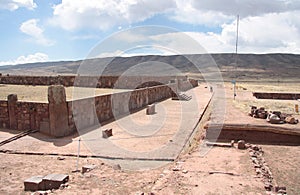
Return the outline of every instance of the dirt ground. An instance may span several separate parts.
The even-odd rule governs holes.
[[[58,160],[57,157],[7,154],[0,154],[1,160],[0,168],[1,174],[0,194],[30,194],[30,192],[24,192],[23,180],[34,175],[45,175],[51,173],[60,173],[69,174],[70,178],[69,187],[62,190],[55,190],[52,194],[139,194],[143,193],[166,194],[218,194],[221,192],[223,194],[264,194],[263,186],[259,179],[255,177],[255,173],[251,166],[247,151],[238,150],[235,148],[213,148],[206,156],[201,157],[197,151],[182,156],[178,161],[153,170],[134,171],[118,170],[114,170],[110,164],[104,164],[100,159],[84,158],[79,159],[79,167],[88,164],[96,164],[97,168],[85,174],[71,172],[76,169],[76,158],[72,157],[67,157],[63,160]],[[234,175],[222,174],[210,174],[209,171],[221,171],[235,174]],[[173,171],[174,167],[178,167],[179,171]]]
[[[269,165],[270,168],[275,178],[275,183],[279,186],[286,186],[287,188],[287,194],[299,194],[300,192],[300,187],[299,183],[300,179],[300,146],[285,146],[281,145],[273,146],[269,145],[266,145],[262,146],[265,153],[265,159]]]

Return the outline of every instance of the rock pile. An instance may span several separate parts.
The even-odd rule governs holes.
[[[248,147],[249,154],[254,167],[256,173],[258,178],[261,178],[264,184],[264,187],[266,191],[270,191],[274,190],[276,193],[281,194],[286,194],[286,187],[280,187],[276,186],[274,187],[272,183],[273,183],[273,176],[271,171],[263,156],[264,152],[260,146],[254,145],[247,143],[246,146],[247,149]]]
[[[249,116],[256,118],[266,119],[266,121],[272,124],[281,124],[285,123],[292,124],[297,124],[299,121],[290,114],[282,113],[279,111],[269,111],[271,112],[266,111],[264,107],[257,108],[256,106],[251,106],[251,110],[250,111]]]

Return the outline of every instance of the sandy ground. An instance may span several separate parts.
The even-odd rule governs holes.
[[[48,86],[41,86],[19,85],[8,85],[0,84],[0,100],[7,100],[7,96],[10,94],[17,94],[18,98],[19,101],[34,102],[38,102],[47,103],[48,101],[47,97],[48,91]],[[66,93],[66,97],[67,101],[69,101],[75,99],[83,98],[102,95],[120,92],[127,91],[129,90],[120,89],[98,88],[94,89],[96,88],[69,87],[65,87]]]

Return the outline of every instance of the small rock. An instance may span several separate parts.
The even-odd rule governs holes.
[[[278,192],[280,190],[285,190],[286,192],[286,187],[282,186],[284,187],[275,186],[274,189],[275,192]]]
[[[231,140],[231,147],[235,147],[234,146],[235,141],[233,140]]]
[[[96,166],[96,165],[86,165],[82,167],[82,174],[87,173],[85,172],[89,172],[97,167]]]
[[[238,143],[238,149],[246,149],[245,145],[245,141],[243,140],[239,140]]]
[[[187,170],[183,170],[183,171],[181,172],[185,174],[189,172]]]
[[[273,186],[272,185],[271,183],[267,182],[264,184],[264,186],[267,191],[271,191]]]
[[[121,170],[121,166],[119,164],[115,164],[114,166],[113,164],[113,169],[116,170]]]
[[[297,124],[298,122],[299,121],[295,118],[291,116],[289,116],[285,118],[285,122],[291,124]]]
[[[281,189],[277,191],[279,192],[277,193],[282,194],[286,194],[286,190]]]
[[[252,148],[254,151],[259,151],[259,147],[257,145],[253,145]]]
[[[57,157],[57,160],[65,160],[65,157],[59,157],[61,156]]]
[[[175,167],[171,170],[175,171],[179,171],[180,169],[180,168],[176,166],[177,167]]]
[[[61,185],[59,188],[59,190],[63,190],[65,188],[64,185]]]

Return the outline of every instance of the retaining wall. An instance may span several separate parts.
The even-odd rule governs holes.
[[[129,114],[148,105],[171,97],[175,95],[180,87],[181,87],[180,91],[192,88],[198,85],[198,83],[191,84],[189,80],[171,84],[149,87],[123,92],[70,101],[66,101],[64,88],[61,86],[51,86],[48,90],[48,97],[49,103],[23,102],[18,101],[17,96],[13,94],[9,95],[7,101],[0,101],[0,127],[3,128],[22,130],[36,129],[43,133],[58,137],[65,136],[75,132],[77,128],[85,128],[90,127],[96,124],[105,122],[109,120],[113,120],[123,115]],[[65,108],[66,112],[62,112]]]
[[[168,84],[172,80],[176,79],[186,81],[188,77],[184,76],[163,76],[159,77],[151,76],[95,76],[18,76],[12,75],[8,76],[2,75],[4,76],[0,76],[0,84],[4,84],[27,85],[62,85],[66,87],[73,86],[89,87],[98,88],[115,88],[134,89],[139,88],[150,87],[163,84]],[[195,80],[189,80],[194,84],[198,81]]]
[[[257,92],[253,92],[253,96],[254,96],[259,99],[273,99],[290,100],[295,100],[300,99],[300,94],[298,93],[273,93]]]
[[[152,87],[147,88],[139,89],[132,91],[117,93],[89,98],[72,101],[68,101],[68,122],[71,129],[76,130],[76,127],[81,129],[89,127],[95,125],[99,123],[102,124],[110,120],[114,120],[121,116],[130,114],[131,113],[150,104],[169,98],[176,94],[174,92],[176,84],[170,84],[168,85],[164,85]]]
[[[0,101],[0,128],[9,128],[9,121],[8,106],[8,101]]]

